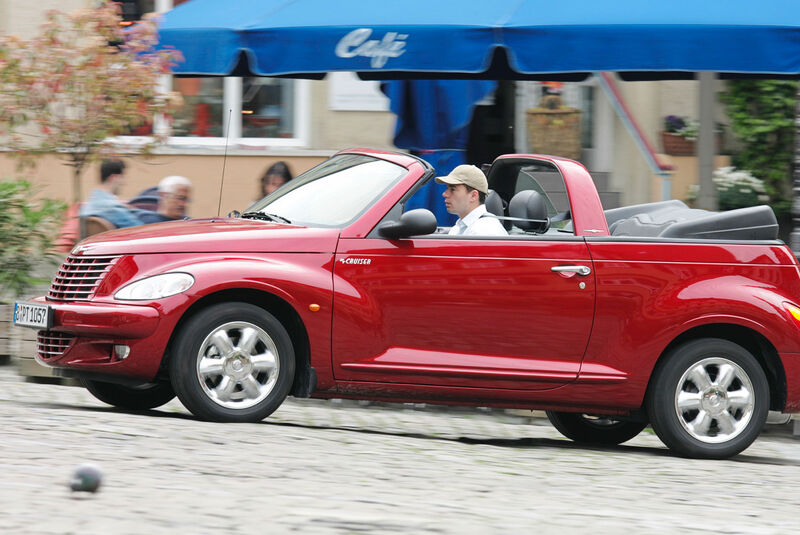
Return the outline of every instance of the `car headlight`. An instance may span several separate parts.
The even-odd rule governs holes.
[[[114,296],[115,299],[124,300],[152,300],[171,296],[183,292],[191,287],[195,281],[191,274],[174,272],[157,275],[136,281],[120,289]]]

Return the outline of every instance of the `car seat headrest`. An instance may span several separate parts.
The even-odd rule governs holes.
[[[543,196],[534,190],[525,190],[514,195],[509,204],[509,213],[510,217],[515,218],[514,223],[517,227],[527,231],[543,232],[547,230],[549,223],[547,215],[547,207]]]
[[[485,204],[486,210],[490,213],[494,215],[502,217],[505,215],[504,204],[502,199],[499,194],[495,191],[490,189],[486,197]]]

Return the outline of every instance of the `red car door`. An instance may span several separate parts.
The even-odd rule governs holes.
[[[554,388],[576,378],[592,327],[595,291],[594,272],[585,273],[592,265],[584,239],[569,235],[545,235],[486,239],[469,239],[438,236],[396,240],[373,238],[340,239],[334,270],[333,367],[336,380],[532,390]]]

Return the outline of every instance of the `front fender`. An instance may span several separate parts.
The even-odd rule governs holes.
[[[280,255],[272,254],[261,258],[245,257],[232,257],[195,261],[188,265],[176,267],[175,271],[185,271],[195,276],[195,283],[187,295],[193,301],[216,292],[232,289],[251,289],[269,292],[291,304],[295,309],[307,308],[310,299],[321,306],[332,301],[332,254],[325,254]],[[318,302],[323,299],[326,303]]]
[[[125,284],[164,272],[187,272],[196,280],[190,289],[180,294],[163,299],[137,303],[149,305],[159,311],[159,335],[166,339],[171,338],[177,326],[188,311],[198,302],[212,295],[233,290],[268,293],[282,300],[295,310],[308,334],[311,361],[322,377],[330,373],[331,324],[333,300],[332,293],[332,253],[291,253],[243,254],[228,253],[224,255],[212,254],[199,256],[195,254],[159,255],[137,255],[134,259],[139,271],[127,278]]]

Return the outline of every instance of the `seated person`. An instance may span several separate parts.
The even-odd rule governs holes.
[[[174,175],[166,177],[160,181],[157,189],[158,195],[158,206],[157,211],[152,211],[143,213],[139,216],[143,223],[151,223],[175,220],[185,218],[187,206],[190,199],[192,185],[188,178],[181,176]]]
[[[143,223],[139,216],[143,211],[126,207],[117,197],[124,184],[125,163],[120,160],[106,160],[101,163],[100,170],[100,178],[101,182],[98,188],[92,190],[88,199],[81,207],[79,212],[81,217],[93,216],[102,218],[108,221],[118,228],[140,225]]]
[[[257,200],[272,193],[284,184],[292,180],[292,174],[287,164],[282,161],[278,161],[270,166],[263,175],[260,180],[260,196]]]
[[[496,236],[507,236],[507,232],[500,221],[488,213],[484,204],[488,191],[488,184],[485,174],[478,168],[472,165],[458,165],[448,176],[435,178],[438,183],[444,184],[448,187],[443,194],[447,211],[460,217],[449,231],[449,235]]]

